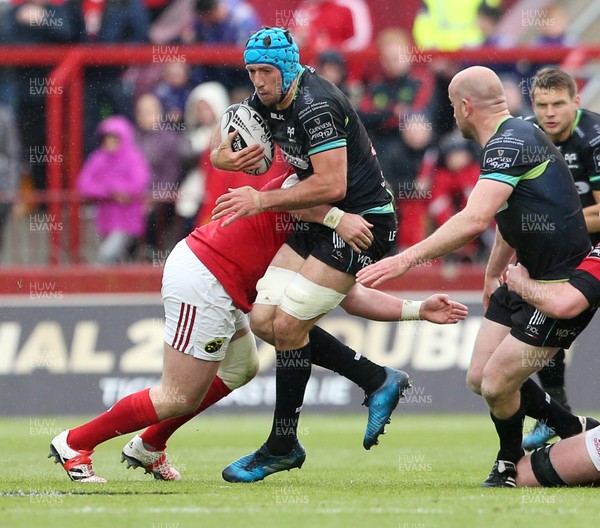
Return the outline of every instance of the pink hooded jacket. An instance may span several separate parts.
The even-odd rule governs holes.
[[[100,147],[91,154],[83,165],[77,184],[77,188],[81,195],[98,201],[96,224],[99,235],[104,236],[118,229],[134,236],[140,236],[145,230],[145,212],[144,197],[149,188],[151,171],[142,151],[135,143],[135,131],[133,125],[123,116],[111,116],[100,123],[96,131],[97,136],[101,139],[107,133],[119,136],[121,141],[118,150],[111,152]],[[129,203],[120,203],[112,198],[115,193],[130,195]]]

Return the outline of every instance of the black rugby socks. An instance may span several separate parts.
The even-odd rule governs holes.
[[[496,428],[500,443],[500,449],[497,456],[497,460],[511,461],[516,464],[523,455],[523,450],[521,445],[522,441],[522,432],[525,413],[522,405],[515,414],[507,419],[500,419],[490,413],[491,418]]]
[[[285,455],[291,451],[297,438],[297,430],[300,412],[303,404],[305,389],[311,374],[311,346],[310,342],[306,345],[298,349],[284,351],[276,350],[276,402],[272,427],[266,446],[270,453],[274,455]]]
[[[581,423],[578,416],[574,415],[561,405],[549,397],[544,390],[537,385],[531,378],[525,381],[521,387],[521,398],[522,406],[526,415],[536,419],[554,429],[557,434],[562,438],[572,436],[581,432]]]
[[[552,363],[543,368],[537,373],[543,389],[557,402],[570,411],[571,409],[568,403],[565,388],[565,351],[561,348],[552,359]]]
[[[368,394],[378,389],[385,381],[386,373],[383,367],[372,362],[344,344],[320,327],[314,326],[309,334],[312,350],[312,363],[337,373],[353,382]]]

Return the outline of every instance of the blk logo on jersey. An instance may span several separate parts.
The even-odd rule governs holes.
[[[320,144],[325,143],[337,137],[338,137],[338,132],[335,127],[332,114],[329,112],[324,112],[306,121],[303,125],[309,137],[312,146],[316,146]]]
[[[518,158],[519,154],[519,150],[515,148],[492,148],[485,151],[484,156],[484,168],[492,168],[498,170],[506,169],[513,166]]]

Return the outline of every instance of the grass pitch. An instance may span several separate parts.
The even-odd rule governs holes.
[[[125,464],[119,464],[121,449],[130,434],[100,445],[93,457],[96,473],[110,480],[108,484],[76,484],[69,481],[63,469],[46,458],[50,439],[61,430],[83,422],[74,418],[0,418],[0,526],[8,528],[33,527],[186,528],[201,527],[238,528],[303,527],[425,528],[442,527],[563,527],[585,525],[597,517],[599,501],[597,488],[482,490],[479,486],[490,470],[498,446],[489,417],[478,415],[435,415],[405,416],[397,412],[380,445],[366,451],[361,447],[366,416],[312,416],[304,412],[299,436],[308,453],[303,469],[279,473],[255,484],[231,484],[220,479],[223,466],[260,446],[270,427],[269,415],[226,416],[213,414],[199,417],[180,430],[169,443],[170,458],[183,474],[182,482],[157,482],[140,470],[125,470]]]

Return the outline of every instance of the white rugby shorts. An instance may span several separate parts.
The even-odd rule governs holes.
[[[180,351],[200,359],[210,361],[221,361],[224,357],[232,337],[236,331],[248,326],[248,317],[234,305],[233,301],[217,279],[195,255],[183,239],[175,247],[167,259],[163,273],[161,293],[165,312],[165,322],[164,339],[167,344]]]
[[[600,472],[600,426],[599,426],[585,432],[585,440],[586,448],[590,457],[590,458],[596,469],[596,470]]]

